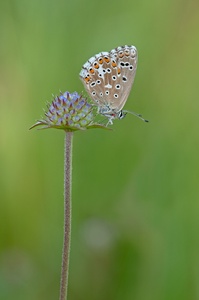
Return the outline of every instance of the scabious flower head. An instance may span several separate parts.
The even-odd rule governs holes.
[[[86,98],[84,98],[76,92],[70,93],[66,92],[59,95],[55,97],[51,104],[48,105],[48,109],[45,113],[45,118],[37,121],[30,129],[35,128],[33,127],[41,126],[40,130],[41,129],[52,128],[62,129],[66,131],[73,131],[89,129],[94,128],[101,128],[108,129],[103,125],[94,122],[95,113],[94,115],[94,107],[92,104],[88,103]]]

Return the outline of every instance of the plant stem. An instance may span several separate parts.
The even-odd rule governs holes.
[[[71,228],[71,201],[72,179],[72,150],[73,132],[66,132],[65,139],[65,147],[64,170],[64,236],[63,240],[62,261],[61,275],[60,290],[60,296],[59,300],[66,300],[67,298],[68,283],[69,265],[70,248]]]

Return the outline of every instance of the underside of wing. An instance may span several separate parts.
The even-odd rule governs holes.
[[[102,52],[98,54],[91,58],[84,64],[80,73],[80,78],[82,81],[86,90],[93,101],[100,107],[107,107],[116,112],[119,112],[123,107],[129,95],[135,76],[137,64],[137,49],[133,46],[122,46],[107,52]]]

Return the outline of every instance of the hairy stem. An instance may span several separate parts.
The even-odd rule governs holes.
[[[61,273],[60,292],[60,296],[59,300],[66,300],[67,298],[68,281],[69,267],[70,246],[71,230],[71,201],[72,179],[72,150],[73,132],[66,132],[65,141],[65,148],[64,171],[64,236],[63,241],[62,262]]]

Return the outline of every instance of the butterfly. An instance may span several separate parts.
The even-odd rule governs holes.
[[[134,112],[123,110],[123,108],[127,100],[133,84],[135,77],[138,59],[138,54],[135,46],[126,46],[120,46],[108,52],[102,52],[90,58],[83,66],[80,72],[80,78],[83,83],[86,90],[90,97],[96,105],[98,109],[98,113],[108,118],[108,124],[113,124],[113,119],[123,119],[128,112],[135,115],[147,123],[147,120],[143,119],[141,115]]]

